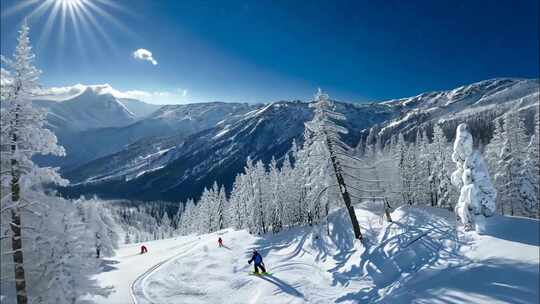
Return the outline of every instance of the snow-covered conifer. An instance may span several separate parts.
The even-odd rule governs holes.
[[[484,162],[479,152],[474,150],[473,145],[473,139],[466,124],[460,124],[457,128],[456,138],[454,142],[454,150],[452,157],[457,167],[456,171],[452,175],[452,182],[455,186],[460,188],[460,196],[455,211],[461,222],[465,225],[466,229],[473,229],[473,224],[477,232],[482,232],[484,216],[492,216],[496,209],[496,192],[491,182],[487,167]]]
[[[27,303],[28,296],[26,289],[25,266],[23,258],[24,250],[22,241],[26,224],[21,221],[21,213],[35,203],[28,200],[26,193],[34,186],[46,182],[65,184],[67,182],[60,177],[54,168],[42,168],[35,165],[31,158],[37,154],[43,154],[64,155],[64,149],[57,145],[56,136],[49,130],[44,128],[46,112],[32,107],[31,98],[35,93],[38,86],[38,79],[41,72],[33,64],[35,56],[30,45],[29,28],[25,20],[21,27],[15,52],[11,60],[2,56],[2,60],[6,68],[2,74],[1,88],[0,139],[0,147],[1,159],[0,163],[1,201],[1,212],[10,212],[10,220],[12,243],[12,258],[15,265],[15,285],[18,303]]]

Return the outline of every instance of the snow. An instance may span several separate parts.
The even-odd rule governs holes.
[[[94,298],[99,303],[224,303],[476,303],[533,303],[538,300],[539,268],[539,222],[531,219],[495,216],[486,219],[486,232],[480,236],[473,232],[463,232],[461,228],[457,229],[454,215],[447,210],[424,207],[402,207],[392,212],[393,224],[382,222],[380,215],[357,207],[357,215],[367,240],[362,244],[354,239],[345,210],[333,211],[329,217],[329,236],[324,226],[297,228],[275,235],[253,236],[242,230],[225,229],[214,233],[197,236],[193,235],[146,243],[150,253],[138,256],[139,244],[122,247],[97,278],[104,285],[112,285],[117,292],[108,298]],[[249,275],[253,265],[247,265],[252,247],[259,250],[271,275],[261,277]],[[226,247],[217,248],[217,239],[221,235]]]

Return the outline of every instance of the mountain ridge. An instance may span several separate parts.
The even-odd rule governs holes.
[[[303,123],[313,117],[308,102],[294,101],[282,101],[261,105],[245,105],[222,103],[211,103],[164,107],[143,121],[154,120],[162,121],[163,117],[172,118],[168,123],[171,133],[161,132],[162,136],[147,136],[133,142],[120,150],[66,171],[65,175],[75,183],[72,187],[64,189],[66,195],[75,196],[86,193],[96,193],[105,197],[124,198],[151,200],[159,199],[177,201],[197,196],[201,190],[216,180],[230,189],[235,175],[243,169],[246,157],[267,162],[274,156],[279,159],[288,151],[293,140],[302,143]],[[348,116],[345,125],[350,131],[343,139],[353,147],[364,141],[371,128],[376,128],[385,142],[401,131],[408,137],[414,136],[418,128],[428,128],[437,122],[446,126],[449,131],[457,121],[465,121],[477,112],[490,117],[499,117],[509,110],[531,112],[538,103],[538,79],[504,79],[498,78],[460,87],[453,90],[427,93],[411,97],[370,104],[355,104],[336,102],[336,110]],[[179,121],[197,121],[194,114],[210,113],[211,123],[201,123],[201,128],[183,136],[175,123]],[[220,111],[223,106],[233,107],[238,106],[242,111]],[[224,113],[230,113],[225,118],[218,119]]]

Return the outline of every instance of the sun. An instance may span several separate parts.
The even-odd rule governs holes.
[[[123,7],[113,0],[24,0],[2,12],[2,17],[12,14],[16,12],[27,11],[26,17],[32,22],[36,22],[40,24],[42,29],[39,38],[37,47],[45,47],[50,40],[50,35],[52,31],[57,37],[61,48],[66,40],[66,32],[70,35],[74,35],[74,40],[80,47],[82,52],[88,47],[87,43],[92,43],[96,49],[103,49],[103,43],[110,49],[115,49],[114,40],[109,37],[109,32],[105,26],[113,26],[118,28],[127,34],[134,35],[130,30],[117,20],[114,14],[121,13],[128,13]]]

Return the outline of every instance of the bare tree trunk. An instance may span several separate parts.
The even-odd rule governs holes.
[[[11,159],[11,173],[12,177],[11,182],[11,200],[14,207],[11,210],[11,223],[10,223],[12,234],[12,246],[15,278],[15,282],[17,301],[18,304],[25,304],[28,302],[27,298],[24,265],[23,260],[21,215],[21,210],[19,206],[20,194],[20,189],[19,180],[20,174],[18,166],[18,161],[15,159]],[[16,134],[12,134],[11,152],[15,153],[17,148],[16,146],[17,138]],[[16,121],[18,115],[16,113]]]
[[[389,203],[386,197],[384,199],[384,210],[386,217],[387,221],[391,223],[394,220],[392,220],[390,212],[391,208]]]
[[[327,144],[329,151],[331,160],[334,171],[339,187],[340,193],[342,197],[348,211],[353,229],[356,239],[362,240],[363,237],[360,228],[354,209],[352,205],[351,199],[349,194],[343,177],[341,173],[341,167],[333,150],[333,145],[327,135],[326,137]]]

